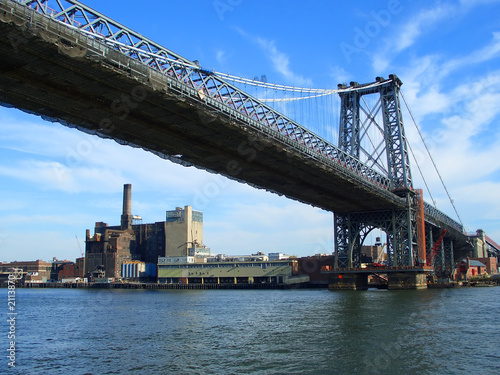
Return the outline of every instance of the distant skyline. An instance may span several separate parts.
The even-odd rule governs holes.
[[[83,0],[85,4],[188,59],[198,60],[203,68],[249,78],[265,75],[269,83],[333,89],[341,82],[372,82],[377,77],[396,73],[403,82],[402,92],[421,131],[467,231],[474,232],[481,227],[495,242],[500,242],[500,21],[500,1],[474,0],[428,2],[378,1],[339,2],[321,1],[310,2],[288,1],[203,0],[138,2],[125,0]],[[0,107],[0,261],[74,259],[80,256],[79,246],[84,250],[85,231],[101,220],[115,226],[120,222],[123,183],[132,183],[132,211],[146,222],[165,221],[165,211],[188,205],[204,213],[204,242],[214,253],[237,254],[279,252],[301,256],[333,252],[333,215],[328,212],[191,167],[186,169],[147,152],[89,135],[14,109]],[[439,209],[458,221],[421,143],[409,116],[404,116],[408,138]],[[416,187],[426,190],[415,166],[411,164]]]

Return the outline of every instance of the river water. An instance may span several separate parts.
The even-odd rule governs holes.
[[[16,289],[16,368],[10,368],[5,355],[0,358],[0,373],[35,374],[380,374],[500,374],[500,287],[408,291],[352,291],[330,292],[325,290],[145,290],[23,289]],[[0,289],[2,308],[2,353],[8,353],[7,289]]]

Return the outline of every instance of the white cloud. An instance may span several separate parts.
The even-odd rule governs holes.
[[[294,72],[290,67],[290,59],[288,55],[277,48],[275,41],[252,35],[237,27],[236,31],[243,36],[259,46],[265,53],[267,58],[271,61],[274,69],[283,76],[285,84],[307,87],[311,87],[313,82],[309,79],[305,78],[301,75]]]
[[[289,67],[290,63],[288,55],[278,50],[274,42],[263,38],[257,38],[256,41],[260,46],[267,53],[267,57],[271,60],[276,71],[278,71],[285,78],[286,82],[288,82],[298,86],[311,86],[312,84],[311,80],[307,79],[300,75],[293,72]]]
[[[342,67],[340,66],[334,66],[330,68],[330,76],[333,77],[333,82],[340,83],[346,83],[350,81],[352,76]]]
[[[481,48],[477,49],[466,55],[451,59],[442,64],[436,78],[441,79],[460,69],[476,66],[482,63],[496,58],[500,56],[500,32],[494,32],[492,35],[492,39],[490,43]]]
[[[0,115],[4,115],[4,122],[0,122],[0,151],[3,147],[5,153],[16,150],[16,159],[0,165],[0,174],[32,183],[45,189],[69,192],[94,192],[115,191],[129,180],[141,181],[136,185],[139,189],[150,186],[167,189],[177,188],[194,192],[194,187],[203,185],[210,181],[211,175],[195,168],[188,168],[169,162],[141,149],[120,145],[111,140],[104,139],[56,124],[16,121],[11,118],[5,119],[6,110],[1,110]]]
[[[499,220],[500,218],[498,214],[500,211],[500,181],[496,182],[490,181],[480,181],[478,182],[467,183],[461,186],[458,186],[454,189],[457,197],[462,201],[471,206],[480,207],[485,219],[493,220],[491,219]]]
[[[500,146],[500,128],[490,125],[499,119],[500,109],[496,104],[500,101],[500,91],[496,83],[500,78],[500,71],[496,74],[484,77],[477,83],[477,87],[466,84],[462,84],[445,93],[434,95],[430,92],[424,92],[410,102],[410,108],[417,106],[421,118],[435,112],[435,107],[431,101],[420,100],[420,97],[428,97],[445,104],[435,120],[431,115],[432,125],[425,119],[421,120],[425,129],[423,133],[426,144],[438,166],[439,170],[447,184],[465,184],[469,178],[477,179],[488,176],[500,169],[500,161],[496,155]],[[411,126],[410,120],[406,120],[406,127],[414,152],[421,156],[419,163],[422,169],[427,172],[425,176],[438,185],[437,176],[418,136]]]
[[[448,5],[440,4],[432,8],[422,10],[410,19],[406,19],[404,24],[398,29],[391,29],[391,37],[384,40],[384,46],[379,48],[379,52],[374,54],[372,58],[372,66],[376,74],[380,74],[387,71],[393,60],[398,54],[414,45],[418,38],[423,34],[431,32],[436,23],[447,17],[452,17],[455,12],[455,8]]]
[[[435,30],[441,23],[458,18],[467,17],[467,13],[475,7],[486,4],[493,3],[499,1],[472,1],[462,1],[460,5],[442,4],[438,4],[432,8],[425,9],[410,19],[397,30],[392,31],[395,37],[387,38],[384,43],[384,46],[372,58],[372,66],[377,75],[384,72],[390,67],[395,57],[403,51],[408,49],[418,42],[420,37],[427,35]],[[493,39],[490,44],[470,54],[463,57],[449,60],[447,63],[442,65],[438,75],[447,75],[452,71],[457,69],[487,61],[500,55],[500,32],[493,32]]]
[[[110,188],[117,184],[115,181],[125,180],[118,171],[113,169],[78,167],[70,168],[60,163],[51,161],[24,160],[9,166],[0,166],[0,175],[26,181],[43,189],[56,190],[68,192],[80,192],[84,191],[93,192],[101,192]]]
[[[279,199],[264,192],[256,192],[260,197],[260,203],[256,204],[249,203],[255,200],[255,198],[249,199],[247,203],[240,203],[225,207],[223,219],[205,222],[205,237],[204,242],[211,248],[214,253],[241,254],[259,251],[268,252],[281,252],[293,255],[308,255],[316,253],[331,253],[333,249],[333,223],[332,214],[313,207],[290,201],[283,198]]]
[[[225,66],[226,64],[226,52],[223,50],[218,50],[216,53],[216,61],[218,62],[219,66]]]
[[[406,22],[400,31],[396,34],[397,36],[393,43],[393,45],[395,52],[400,52],[412,46],[421,34],[430,32],[436,23],[445,18],[450,18],[454,16],[455,11],[454,7],[443,4],[439,4],[432,8],[423,10]]]

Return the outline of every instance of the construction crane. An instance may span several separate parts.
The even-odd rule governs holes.
[[[84,256],[84,255],[77,236],[75,233],[75,237],[81,254],[82,259]]]
[[[432,266],[434,262],[436,256],[442,241],[443,241],[445,235],[447,231],[448,230],[444,229],[443,230],[437,240],[432,247],[430,256],[427,260],[427,266]]]

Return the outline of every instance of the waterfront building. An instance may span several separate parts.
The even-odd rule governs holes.
[[[19,273],[21,269],[24,280],[28,280],[34,282],[46,282],[50,280],[52,267],[52,263],[39,260],[34,261],[16,261],[5,263],[0,263],[0,269],[2,274],[7,275],[12,272],[13,269],[17,269]]]
[[[88,283],[88,279],[87,278],[75,277],[66,277],[68,278],[63,278],[59,281],[63,284],[73,284],[84,283],[84,284]]]
[[[60,281],[64,279],[71,278],[75,278],[75,264],[76,263],[73,262],[69,263],[63,264],[57,274],[57,281]]]
[[[305,277],[297,277],[298,264],[296,259],[270,261],[242,261],[234,260],[208,261],[205,263],[185,262],[175,261],[166,257],[160,257],[158,260],[158,282],[162,284],[254,284],[288,284],[307,281]]]
[[[77,258],[75,262],[75,271],[74,276],[79,278],[83,278],[85,274],[85,257],[79,257],[81,258]]]
[[[145,262],[137,261],[125,261],[122,265],[121,277],[123,278],[134,279],[138,279],[144,277],[146,273],[146,264]]]
[[[298,273],[309,276],[310,281],[309,284],[316,287],[327,287],[329,283],[330,275],[324,271],[329,271],[333,270],[334,259],[334,255],[319,254],[315,254],[317,255],[306,257],[302,257],[298,259]]]
[[[487,273],[485,264],[477,260],[467,258],[461,260],[458,265],[457,270],[457,274],[455,278],[458,280],[467,280],[474,277],[483,276]]]
[[[167,244],[166,229],[166,221],[161,221],[163,222],[133,224],[132,227],[136,237],[135,247],[133,250],[132,259],[139,260],[149,263],[156,264],[159,256],[164,256]]]
[[[127,279],[137,281],[144,280],[148,278],[154,278],[156,281],[156,274],[157,268],[155,264],[134,260],[123,261],[121,275],[122,279]]]
[[[96,223],[95,232],[93,236],[90,235],[89,230],[87,230],[86,243],[86,250],[85,273],[88,274],[97,269],[103,270],[107,278],[119,278],[121,274],[121,266],[124,261],[131,259],[131,248],[135,241],[135,234],[129,227],[124,230],[119,230],[110,228],[104,223]]]
[[[65,278],[67,276],[73,276],[74,270],[74,262],[73,262],[69,260],[58,260],[58,259],[54,257],[52,263],[51,273],[50,278],[51,281],[56,281],[60,280],[59,273],[64,274]],[[70,270],[71,266],[73,266],[73,270],[72,271]],[[63,271],[64,268],[64,273]]]
[[[483,229],[478,229],[475,234],[469,234],[474,250],[473,251],[472,258],[478,258],[499,257],[500,251],[500,246],[488,236],[485,233]]]

